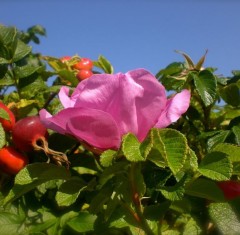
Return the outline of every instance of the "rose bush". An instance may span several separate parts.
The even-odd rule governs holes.
[[[68,134],[94,147],[102,150],[111,149],[117,149],[120,147],[122,136],[130,132],[137,136],[139,141],[143,141],[150,129],[154,127],[163,128],[178,120],[181,115],[186,112],[190,102],[190,91],[184,90],[171,98],[167,99],[165,88],[159,82],[151,73],[143,69],[136,69],[125,74],[119,73],[114,75],[104,74],[97,74],[82,82],[78,85],[71,96],[69,98],[69,88],[65,87],[61,88],[59,93],[59,97],[64,108],[54,116],[51,115],[44,109],[40,111],[40,118],[47,128],[54,130],[62,134]]]
[[[195,64],[185,52],[177,51],[185,58],[185,62],[173,62],[154,75],[143,69],[114,74],[113,66],[102,54],[90,63],[85,64],[84,59],[77,55],[59,58],[34,54],[28,44],[30,41],[39,42],[38,35],[45,35],[45,30],[40,26],[33,26],[25,32],[19,31],[14,27],[7,27],[0,25],[0,97],[3,107],[11,107],[12,117],[5,108],[0,109],[0,150],[2,154],[0,160],[0,217],[1,235],[17,234],[22,235],[44,234],[51,235],[95,234],[164,235],[239,234],[240,202],[239,192],[240,172],[240,70],[232,71],[232,77],[223,77],[215,74],[215,68],[204,66],[206,52]],[[82,71],[91,71],[83,82],[77,74]],[[5,128],[5,123],[10,121],[14,125],[11,131]],[[73,68],[75,64],[82,61],[86,67]],[[16,169],[16,162],[25,161]],[[8,150],[17,148],[17,152]],[[170,97],[168,92],[175,93]],[[46,127],[52,129],[47,132]]]

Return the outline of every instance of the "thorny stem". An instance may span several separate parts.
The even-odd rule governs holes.
[[[150,228],[143,214],[142,209],[139,192],[138,191],[136,187],[137,184],[135,176],[135,171],[138,164],[139,163],[131,163],[129,174],[129,177],[131,190],[133,202],[135,209],[135,211],[137,215],[138,221],[140,225],[142,230],[148,235],[154,235],[154,234]]]

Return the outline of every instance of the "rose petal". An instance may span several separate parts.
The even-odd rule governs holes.
[[[187,90],[183,90],[183,91],[177,94],[173,97],[167,101],[167,104],[164,111],[161,114],[155,127],[160,128],[164,128],[168,126],[172,123],[176,121],[180,118],[182,114],[186,112],[189,106],[190,102],[190,92]]]
[[[78,96],[74,107],[94,108],[109,113],[117,123],[121,135],[131,132],[136,135],[140,141],[146,136],[150,128],[156,123],[161,112],[166,104],[166,97],[164,88],[151,73],[143,69],[137,69],[124,74],[120,73],[113,75],[108,74],[94,75],[88,79],[81,82],[73,93],[73,96]]]
[[[53,116],[48,112],[44,109],[43,109],[41,110],[40,110],[39,114],[41,122],[47,127],[45,128],[51,129],[61,134],[65,134],[66,132],[66,124],[67,118],[62,119],[60,114],[59,116],[57,115]]]
[[[45,110],[40,110],[40,117],[43,122],[47,128],[54,130],[62,134],[68,134],[73,136],[79,140],[84,141],[93,146],[97,148],[106,149],[110,148],[115,149],[120,148],[121,138],[117,125],[113,118],[109,114],[104,112],[100,110],[91,109],[87,108],[68,108],[61,111],[54,116],[49,115]]]

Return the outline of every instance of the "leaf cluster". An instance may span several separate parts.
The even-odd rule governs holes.
[[[188,54],[178,51],[184,58],[185,62],[174,62],[158,72],[156,76],[169,92],[178,92],[184,89],[191,91],[191,103],[187,112],[175,123],[164,129],[152,128],[142,143],[131,132],[123,136],[121,148],[117,150],[110,149],[96,155],[71,137],[49,132],[49,146],[54,150],[64,152],[71,164],[69,169],[46,162],[46,156],[40,152],[33,152],[29,155],[30,163],[14,177],[1,173],[0,216],[1,234],[46,234],[50,235],[83,234],[160,234],[164,235],[175,234],[193,235],[208,234],[238,234],[240,225],[239,197],[228,201],[217,184],[221,181],[240,180],[240,71],[234,70],[231,77],[217,76],[214,68],[204,68],[206,52],[195,65]],[[78,83],[73,65],[82,58],[76,55],[65,63],[59,58],[33,53],[29,43],[39,43],[39,37],[46,34],[45,29],[39,25],[31,27],[25,32],[19,31],[14,27],[0,25],[0,99],[11,108],[17,120],[30,115],[37,115],[40,109],[47,108],[50,112],[55,113],[62,108],[57,97],[60,87],[64,85],[74,88]],[[107,59],[100,55],[94,63],[94,73],[113,73],[113,67]],[[12,144],[11,135],[0,126],[0,147]],[[7,119],[8,115],[0,108],[0,117]]]

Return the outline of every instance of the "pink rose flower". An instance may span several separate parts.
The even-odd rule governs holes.
[[[116,149],[120,148],[122,136],[130,132],[136,136],[140,142],[144,140],[150,129],[154,127],[163,128],[178,120],[183,113],[188,109],[190,101],[190,92],[186,89],[167,100],[165,89],[153,75],[144,69],[138,69],[127,72],[126,74],[120,73],[112,75],[110,74],[96,74],[78,84],[71,96],[69,96],[69,88],[63,86],[59,93],[59,97],[64,109],[53,116],[44,109],[40,111],[40,118],[47,128],[51,129],[59,133],[70,135],[82,142],[101,150],[112,149]]]

